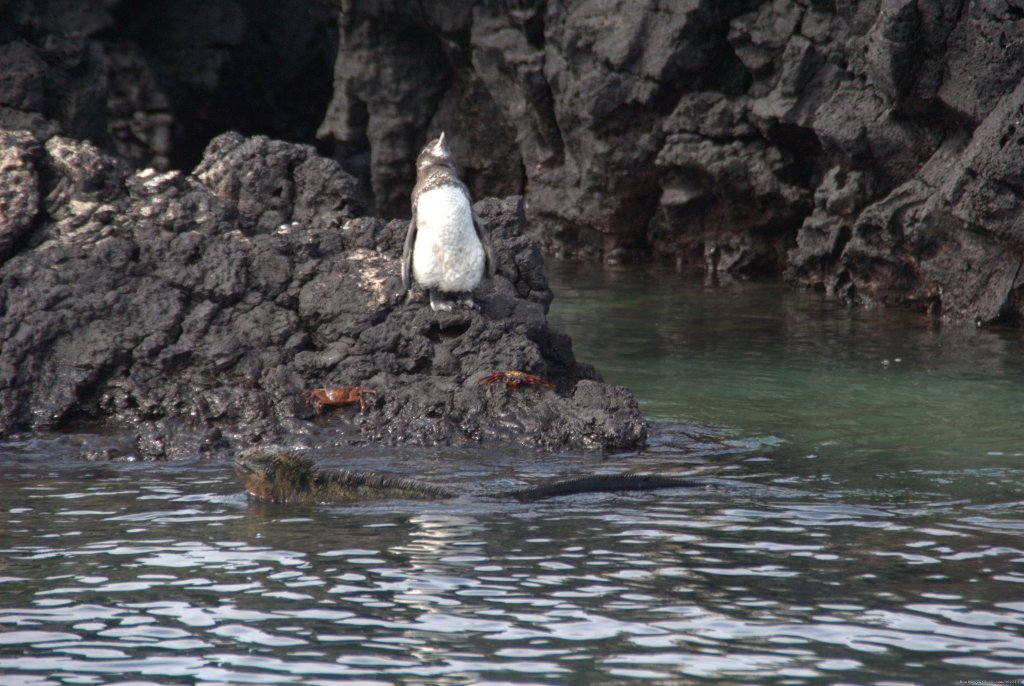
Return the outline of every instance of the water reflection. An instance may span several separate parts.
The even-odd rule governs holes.
[[[157,502],[147,484],[130,488],[116,471],[83,489],[76,481],[5,483],[7,502],[20,501],[4,515],[18,538],[2,550],[0,657],[1,672],[71,684],[87,678],[173,679],[252,683],[318,683],[354,679],[370,683],[464,683],[491,680],[525,683],[586,683],[624,679],[683,682],[693,678],[766,683],[839,679],[858,683],[896,676],[917,683],[1018,673],[1024,663],[1024,604],[1013,599],[1024,577],[1017,510],[921,499],[902,508],[809,497],[791,489],[604,496],[597,501],[568,500],[485,513],[461,510],[417,512],[413,503],[347,508],[286,508],[246,504],[227,466],[210,466],[201,478],[168,478]],[[137,513],[153,507],[148,521],[167,536],[140,529]]]
[[[568,315],[581,357],[594,359],[610,379],[630,383],[657,417],[649,450],[639,455],[552,455],[473,448],[325,448],[314,455],[328,466],[384,468],[452,484],[466,495],[444,503],[382,502],[336,507],[282,507],[248,501],[228,464],[200,461],[165,464],[83,463],[79,460],[119,437],[61,436],[0,444],[0,682],[5,684],[168,683],[358,684],[823,683],[948,683],[1015,678],[1024,673],[1024,563],[1019,388],[1024,357],[1017,336],[988,331],[954,335],[886,313],[846,313],[799,295],[672,285],[672,294],[637,288],[625,275],[612,291],[586,282]],[[486,497],[494,491],[565,474],[626,469],[710,475],[708,488],[570,497],[525,505]],[[608,328],[616,317],[638,313],[654,327]]]

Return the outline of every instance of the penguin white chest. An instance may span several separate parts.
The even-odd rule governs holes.
[[[422,193],[417,200],[416,233],[412,259],[413,278],[423,287],[437,289],[444,292],[469,292],[475,289],[483,275],[485,261],[484,250],[474,228],[469,200],[458,186],[444,186]]]

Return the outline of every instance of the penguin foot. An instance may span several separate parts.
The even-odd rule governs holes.
[[[459,304],[464,307],[468,309],[474,309],[478,310],[480,308],[474,300],[472,294],[467,293],[462,295],[459,299]]]
[[[431,309],[435,312],[440,311],[451,312],[453,309],[452,303],[448,301],[435,290],[430,290],[430,303]]]

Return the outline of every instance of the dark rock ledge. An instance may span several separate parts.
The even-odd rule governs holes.
[[[525,218],[520,197],[481,200],[475,207],[492,232],[499,274],[477,294],[481,310],[436,315],[422,299],[407,301],[401,290],[398,261],[407,222],[365,216],[355,180],[309,147],[231,133],[214,138],[193,174],[134,172],[88,143],[58,136],[42,142],[26,132],[0,132],[0,437],[26,431],[121,427],[137,433],[136,454],[146,458],[178,457],[225,450],[321,428],[336,433],[343,441],[427,444],[498,441],[551,449],[628,449],[643,446],[648,428],[630,390],[604,385],[592,367],[575,361],[569,337],[550,328],[545,316],[551,297],[539,248],[523,235]],[[341,407],[317,416],[302,394],[306,388],[358,385],[373,388],[366,410]],[[557,390],[480,385],[477,380],[491,372],[512,368],[543,375]]]

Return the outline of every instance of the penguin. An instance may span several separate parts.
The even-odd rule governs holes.
[[[404,245],[402,259],[402,282],[407,293],[414,283],[429,290],[432,310],[452,311],[452,305],[444,294],[456,295],[462,305],[473,307],[472,293],[485,274],[489,279],[494,276],[495,264],[489,236],[473,209],[468,189],[458,177],[453,156],[442,131],[440,137],[429,142],[416,160],[417,180],[411,196],[412,214]]]

